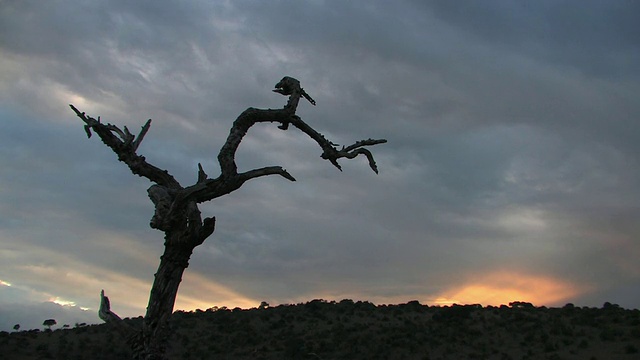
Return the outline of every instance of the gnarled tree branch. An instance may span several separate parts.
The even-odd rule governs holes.
[[[199,203],[208,201],[226,194],[238,188],[247,180],[266,175],[278,174],[294,182],[294,177],[281,167],[274,166],[238,174],[235,159],[235,155],[242,140],[252,126],[258,123],[269,122],[278,122],[282,124],[278,127],[286,131],[290,123],[316,141],[323,151],[321,157],[330,161],[333,165],[342,170],[337,160],[341,158],[351,159],[361,154],[366,156],[373,171],[378,173],[378,168],[371,152],[363,147],[386,143],[386,139],[372,139],[362,140],[338,150],[333,142],[329,141],[320,133],[304,122],[295,112],[299,103],[300,97],[304,97],[315,106],[315,101],[302,89],[298,80],[290,77],[284,77],[276,86],[274,92],[289,96],[289,100],[283,109],[264,109],[248,108],[235,120],[225,143],[218,154],[218,159],[222,173],[219,179],[208,181],[200,181],[195,185],[184,189],[186,199],[190,199]]]
[[[149,119],[142,128],[140,133],[137,138],[129,132],[127,128],[123,131],[116,126],[111,124],[104,124],[100,122],[100,118],[96,119],[86,115],[70,104],[71,109],[85,122],[85,130],[88,136],[91,137],[91,130],[95,131],[101,139],[105,145],[109,147],[118,155],[118,159],[126,164],[133,173],[160,185],[175,189],[181,187],[176,179],[165,170],[162,170],[148,163],[144,157],[135,153],[137,149],[150,127],[151,120]]]

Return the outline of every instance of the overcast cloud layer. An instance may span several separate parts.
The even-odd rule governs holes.
[[[364,158],[342,161],[343,173],[321,158],[318,145],[294,128],[284,131],[266,123],[252,128],[240,147],[237,161],[242,170],[280,164],[299,180],[293,184],[279,177],[257,179],[225,197],[201,206],[204,216],[217,216],[217,231],[195,252],[181,286],[176,308],[254,307],[264,300],[272,304],[349,298],[377,303],[398,303],[416,299],[426,304],[477,303],[497,305],[518,299],[552,307],[568,303],[597,307],[607,300],[631,309],[640,306],[640,2],[632,1],[263,1],[3,1],[0,9],[0,331],[19,323],[25,328],[40,327],[45,318],[55,317],[59,323],[99,322],[96,313],[101,288],[110,296],[113,310],[124,316],[142,315],[163,243],[162,233],[148,227],[154,209],[145,192],[150,182],[131,174],[97,138],[88,139],[68,103],[104,121],[135,129],[152,117],[152,127],[139,150],[152,164],[170,171],[185,186],[195,182],[199,162],[213,178],[220,172],[215,158],[235,117],[248,107],[277,108],[287,99],[270,91],[282,75],[297,77],[318,106],[302,103],[297,114],[334,142],[345,145],[366,138],[387,138],[389,143],[372,147],[381,174],[372,173]]]

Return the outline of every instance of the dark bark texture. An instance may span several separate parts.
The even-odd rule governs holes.
[[[210,178],[199,163],[196,184],[184,187],[167,171],[156,167],[147,162],[144,156],[138,155],[136,151],[150,127],[151,119],[145,123],[136,137],[125,127],[121,129],[113,124],[105,124],[70,105],[74,112],[85,123],[84,127],[88,138],[95,132],[104,143],[116,153],[119,160],[125,163],[132,173],[146,178],[154,184],[148,190],[148,194],[155,207],[155,212],[150,222],[150,227],[165,232],[165,249],[155,276],[142,329],[134,329],[125,324],[120,317],[111,311],[109,299],[101,293],[100,318],[116,327],[131,346],[134,359],[147,360],[166,359],[164,346],[169,335],[168,321],[172,313],[180,282],[194,248],[203,243],[215,230],[215,217],[202,218],[197,204],[209,201],[238,189],[248,180],[269,175],[279,175],[290,181],[295,181],[294,177],[280,166],[270,166],[239,173],[235,161],[235,154],[243,138],[253,124],[265,122],[278,122],[281,130],[287,130],[291,124],[316,141],[323,151],[321,157],[329,161],[339,169],[338,158],[352,159],[359,155],[365,155],[373,172],[378,172],[372,153],[364,147],[384,143],[384,139],[370,139],[358,141],[349,146],[344,146],[340,149],[295,114],[300,99],[304,98],[315,106],[315,102],[302,88],[298,80],[285,76],[275,87],[273,91],[289,97],[287,104],[281,109],[262,109],[248,108],[235,120],[228,136],[218,155],[221,173],[217,178]]]

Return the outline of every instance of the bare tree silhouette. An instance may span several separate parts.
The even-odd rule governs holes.
[[[124,162],[132,173],[149,179],[153,184],[148,190],[148,195],[156,208],[149,226],[165,233],[165,249],[155,276],[142,329],[135,329],[124,323],[118,315],[111,311],[109,300],[102,290],[99,316],[106,322],[114,324],[132,347],[134,359],[156,360],[165,358],[165,344],[169,334],[168,321],[172,313],[180,282],[194,248],[201,244],[215,231],[215,217],[202,218],[197,204],[212,200],[237,190],[248,180],[269,175],[279,175],[290,181],[295,181],[294,177],[280,166],[271,166],[238,173],[235,158],[236,151],[250,127],[257,123],[270,122],[280,123],[279,128],[286,131],[291,124],[316,141],[323,151],[321,157],[329,161],[340,170],[338,159],[344,158],[351,159],[359,155],[365,155],[373,172],[378,172],[372,153],[364,147],[384,143],[384,139],[370,139],[358,141],[351,145],[340,148],[303,121],[296,113],[300,98],[303,97],[315,106],[315,101],[301,88],[299,80],[285,76],[275,87],[273,91],[289,97],[287,104],[281,109],[263,109],[249,108],[240,114],[234,122],[226,141],[217,156],[222,173],[216,178],[210,178],[199,163],[196,184],[184,187],[166,170],[161,169],[147,162],[144,156],[138,155],[136,151],[150,128],[151,120],[146,122],[136,137],[126,127],[120,128],[89,116],[70,105],[76,115],[82,119],[88,138],[95,132],[105,144],[117,154],[118,160]]]

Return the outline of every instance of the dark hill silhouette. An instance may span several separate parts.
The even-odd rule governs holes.
[[[483,307],[479,305],[427,306],[415,301],[406,304],[377,306],[368,302],[314,300],[303,304],[243,309],[212,308],[205,311],[175,312],[170,321],[173,335],[168,345],[168,355],[173,359],[350,359],[612,359],[640,359],[640,311],[624,309],[608,302],[601,308],[578,307],[568,304],[561,308],[536,307],[523,301],[497,307]],[[4,359],[71,359],[117,360],[130,358],[130,350],[109,323],[43,332],[33,330],[0,334],[0,351]],[[139,317],[125,320],[136,326],[143,320]]]

